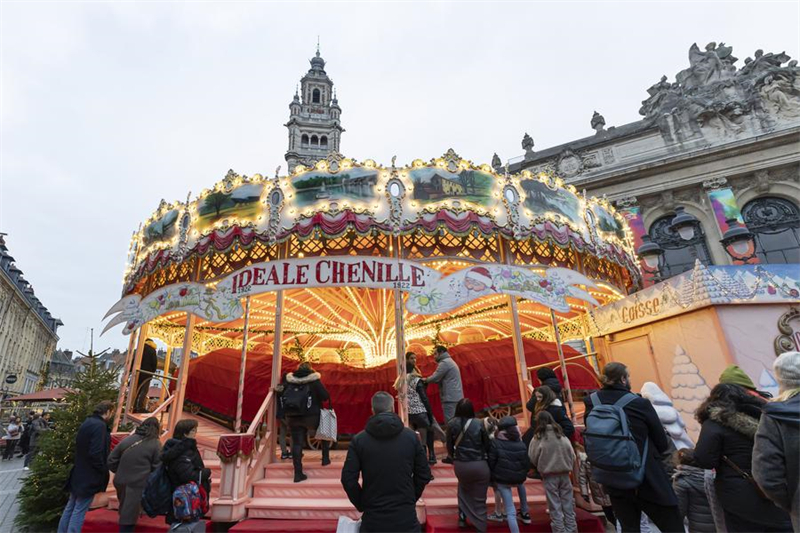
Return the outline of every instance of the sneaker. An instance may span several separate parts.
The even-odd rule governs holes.
[[[307,475],[306,475],[302,473],[298,474],[295,474],[294,478],[294,482],[296,483],[304,481],[308,479]]]
[[[533,522],[529,513],[524,513],[520,510],[517,514],[518,521],[520,521],[525,524],[530,524]]]
[[[328,459],[322,459],[321,465],[324,467],[325,466],[327,466],[331,464],[331,462],[330,458],[326,458]]]
[[[431,455],[428,460],[429,465],[433,465],[437,464],[437,459],[435,455]]]
[[[493,513],[488,515],[487,516],[487,520],[495,522],[503,522],[507,520],[506,515],[496,512]]]
[[[281,460],[284,460],[292,458],[292,454],[289,452],[284,452],[286,453],[281,453]]]
[[[24,471],[29,471],[30,469],[30,468],[26,466],[26,467],[23,468]]]
[[[466,528],[467,526],[466,517],[464,513],[460,512],[458,514],[458,527],[461,528]]]
[[[452,457],[448,456],[443,459],[442,458],[442,463],[449,464],[453,464],[454,460]]]

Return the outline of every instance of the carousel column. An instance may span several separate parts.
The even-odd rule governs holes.
[[[133,403],[138,395],[138,389],[137,385],[138,379],[139,369],[145,344],[146,337],[148,329],[148,325],[144,324],[140,329],[136,350],[132,366],[130,368],[130,376],[128,390],[128,394],[125,405],[125,417],[132,413]]]
[[[554,337],[558,352],[562,374],[564,381],[564,386],[567,393],[567,399],[570,410],[570,414],[573,424],[575,423],[575,414],[572,394],[564,356],[557,322],[554,311],[551,308],[550,312],[552,325],[554,330]]]
[[[408,410],[407,385],[405,354],[404,321],[402,292],[398,289],[394,289],[395,340],[396,342],[396,362],[399,386],[398,395],[398,413],[404,424],[408,426]],[[395,257],[399,260],[402,256],[400,247],[401,243],[400,236],[393,238],[394,242]]]
[[[509,304],[511,312],[513,329],[513,338],[512,338],[515,354],[516,369],[518,374],[518,378],[523,416],[525,423],[530,422],[530,414],[527,408],[528,392],[529,382],[527,365],[521,333],[521,328],[519,318],[517,297],[513,296],[509,296]]]
[[[276,409],[275,388],[279,385],[282,369],[282,359],[281,355],[282,337],[282,319],[284,299],[284,291],[279,289],[276,293],[276,306],[275,308],[273,354],[272,361],[270,390],[273,394],[273,399],[268,411],[267,427],[270,441],[268,445],[269,449],[268,462],[274,462],[275,456],[275,448],[277,444],[278,423],[276,417]]]
[[[171,434],[175,426],[182,416],[185,396],[185,389],[188,378],[188,366],[191,355],[192,341],[196,319],[195,315],[191,313],[187,313],[187,317],[181,356],[180,366],[178,372],[174,397],[173,404],[170,410],[169,425],[169,431]]]
[[[242,414],[243,406],[243,397],[247,356],[248,331],[250,308],[250,295],[246,298],[243,334],[238,389],[236,415],[234,429],[234,433],[239,433],[241,429]]]
[[[136,339],[136,335],[134,331],[130,335],[129,343],[119,393],[114,420],[112,432],[116,432],[119,426],[122,413],[122,408],[125,401],[125,397],[128,387],[128,379],[130,378],[131,374],[130,370],[132,365],[132,361]]]

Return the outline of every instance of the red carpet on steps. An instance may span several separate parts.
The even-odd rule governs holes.
[[[81,533],[109,533],[119,531],[118,520],[119,516],[117,510],[110,510],[106,508],[102,508],[87,512]],[[168,526],[165,522],[164,517],[151,518],[144,516],[139,519],[136,528],[136,533],[163,533],[168,531]]]
[[[330,520],[282,520],[248,519],[237,524],[230,529],[229,533],[289,532],[308,533],[335,533],[338,521]],[[471,528],[459,529],[456,515],[435,515],[427,517],[427,523],[424,530],[427,533],[467,533],[475,530]],[[578,528],[581,533],[605,533],[603,522],[597,517],[582,509],[576,509]],[[533,523],[529,525],[520,524],[520,532],[525,533],[545,533],[550,532],[549,516],[544,511],[544,507],[536,507],[532,515]],[[506,523],[489,522],[488,532],[508,532],[508,527]]]

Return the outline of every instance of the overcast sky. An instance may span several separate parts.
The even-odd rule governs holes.
[[[0,228],[19,267],[49,310],[62,321],[60,348],[88,349],[88,329],[102,330],[101,318],[120,295],[122,272],[132,231],[153,212],[161,199],[182,200],[214,184],[231,168],[241,174],[272,174],[278,165],[286,166],[288,104],[320,37],[322,54],[337,88],[344,129],[341,152],[351,157],[389,163],[394,154],[402,163],[439,156],[452,146],[461,156],[483,164],[496,152],[505,160],[523,153],[519,142],[527,131],[540,149],[593,134],[589,124],[593,109],[604,114],[608,127],[635,121],[647,88],[665,74],[671,79],[688,64],[688,49],[694,41],[702,47],[711,40],[732,45],[740,64],[758,48],[799,57],[800,11],[798,2],[576,3],[547,3],[157,3],[2,3],[0,18],[2,93],[0,152]],[[96,343],[99,348],[127,346],[117,327]]]

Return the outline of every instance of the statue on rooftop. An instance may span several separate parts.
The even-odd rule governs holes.
[[[521,146],[525,151],[525,155],[527,156],[533,153],[534,142],[531,136],[526,132],[522,140]]]
[[[491,162],[491,167],[497,171],[501,168],[502,168],[502,162],[500,158],[497,153],[494,153]]]
[[[605,125],[606,123],[604,117],[596,111],[594,111],[590,124],[592,128],[596,131],[596,134],[599,134],[605,131]]]

